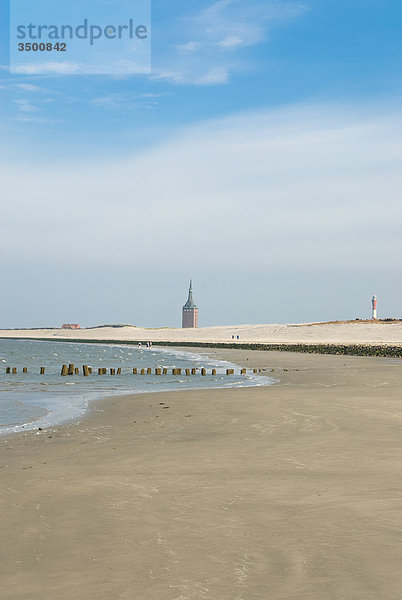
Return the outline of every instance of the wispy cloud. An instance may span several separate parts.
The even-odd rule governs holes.
[[[52,121],[44,117],[34,116],[29,115],[23,116],[24,115],[20,115],[14,118],[14,120],[18,122],[27,123],[42,124],[47,124],[51,122]]]
[[[27,83],[18,83],[17,85],[16,83],[16,87],[22,90],[29,92],[38,92],[42,90],[39,86]]]
[[[79,263],[84,254],[88,264],[128,261],[132,267],[159,265],[162,256],[173,264],[183,261],[183,250],[193,266],[226,261],[239,267],[270,268],[292,267],[315,268],[382,268],[384,264],[395,269],[400,267],[402,214],[400,208],[402,189],[401,165],[402,145],[400,133],[402,122],[401,113],[383,108],[357,114],[354,108],[317,105],[242,115],[200,124],[168,142],[134,157],[98,164],[54,165],[52,170],[23,167],[5,169],[1,193],[10,200],[3,216],[2,242],[9,252],[22,257],[28,253],[39,260],[50,255],[55,261],[64,260],[64,247],[70,247],[69,260]],[[65,220],[65,205],[81,219]],[[133,252],[133,248],[147,247],[146,255]],[[110,219],[111,205],[120,218]],[[54,203],[54,189],[59,202]],[[20,235],[13,235],[17,227]]]
[[[37,112],[38,108],[32,104],[32,103],[25,99],[15,99],[14,101],[18,108],[21,112],[28,113]]]
[[[80,72],[80,65],[76,63],[72,63],[67,61],[65,62],[49,62],[33,64],[19,64],[13,69],[13,73],[30,75],[45,74],[51,74],[72,75]]]
[[[134,93],[111,93],[101,96],[94,97],[89,100],[90,104],[95,107],[100,108],[114,110],[152,109],[158,105],[157,98],[162,94],[138,94]]]
[[[153,74],[154,78],[167,80],[176,84],[215,85],[227,82],[231,73],[239,68],[240,61],[236,60],[236,56],[242,49],[265,42],[268,38],[270,29],[279,21],[295,17],[307,10],[302,3],[295,1],[282,2],[266,0],[252,0],[247,3],[241,0],[218,0],[196,14],[188,15],[181,19],[176,31],[180,41],[161,57],[154,60]]]

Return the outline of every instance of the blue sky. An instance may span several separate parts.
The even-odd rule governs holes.
[[[106,320],[125,321],[148,325],[177,324],[175,305],[184,301],[187,279],[192,275],[204,309],[202,324],[301,320],[354,317],[367,312],[367,296],[377,292],[387,313],[402,313],[398,275],[400,208],[399,145],[401,122],[402,6],[399,0],[330,0],[280,1],[258,0],[178,1],[152,0],[152,75],[140,76],[21,76],[8,74],[8,2],[0,0],[0,149],[4,173],[2,199],[18,208],[18,219],[10,215],[12,225],[5,224],[0,258],[2,271],[16,291],[27,276],[27,255],[31,273],[46,263],[49,275],[36,290],[35,280],[27,279],[37,303],[28,310],[19,292],[5,301],[6,326],[69,320],[89,323]],[[39,226],[30,210],[35,201],[48,216],[48,231],[57,228],[64,211],[66,182],[73,206],[78,202],[77,214],[127,213],[133,220],[132,244],[121,243],[118,225],[110,233],[112,249],[101,243],[108,223],[99,226],[98,236],[89,235],[99,252],[92,254],[84,245],[80,250],[87,257],[87,268],[68,246],[85,235],[84,230],[69,223],[60,253],[51,251],[56,241],[43,234],[40,243],[28,233]],[[256,242],[241,244],[248,234],[264,236],[256,225],[229,217],[231,233],[226,240],[224,212],[247,210],[253,193],[267,231],[274,210],[276,224],[293,220],[299,203],[305,207],[306,224],[300,216],[301,232],[292,254],[273,263]],[[78,288],[87,289],[88,272],[96,273],[98,295],[108,282],[100,267],[119,246],[124,257],[117,271],[129,269],[140,286],[156,295],[159,280],[164,282],[168,305],[154,322],[154,312],[132,286],[110,277],[116,311],[111,311],[108,293],[95,309],[79,298]],[[252,310],[244,290],[233,299],[233,309],[223,315],[214,307],[236,288],[238,273],[230,266],[225,277],[214,259],[223,238],[225,259],[248,257],[248,284],[258,305]],[[334,191],[340,176],[349,183],[339,187],[339,226],[332,229],[333,240],[324,235],[322,222],[308,235],[308,224],[318,208],[312,196],[321,193],[323,221],[333,219]],[[199,225],[189,237],[193,221],[169,224],[170,238],[163,229],[172,213],[185,210],[185,196],[197,215],[215,209],[223,212],[216,226],[198,217]],[[386,191],[387,222],[376,221],[374,207],[371,222],[348,222],[348,205],[354,215],[366,214],[365,206],[376,205],[372,190]],[[306,289],[298,288],[303,299],[312,291],[318,302],[289,302],[288,278],[298,279],[305,272]],[[73,272],[74,292],[59,280],[52,287],[53,259]],[[59,308],[42,309],[41,290],[52,290],[59,298]],[[148,248],[134,220],[139,213],[145,222],[154,222],[154,230],[146,227],[152,247]],[[372,269],[366,259],[370,241],[381,255]],[[292,152],[295,145],[306,149],[310,157],[302,172],[296,168],[304,154]],[[277,165],[274,142],[267,148],[266,139],[279,139],[277,148],[287,147]],[[323,297],[321,283],[327,267],[334,270]],[[106,199],[97,185],[109,168],[108,180],[101,187],[111,192]],[[263,298],[271,295],[270,281],[275,282],[276,296],[270,307]],[[348,240],[346,255],[336,249],[336,239]],[[262,148],[276,170],[266,167],[257,150]],[[264,208],[261,198],[277,193],[277,201]],[[12,246],[19,231],[25,232],[19,251]],[[150,189],[160,202],[151,209]],[[155,281],[147,280],[147,268],[155,273]],[[343,301],[335,300],[336,290],[341,288]],[[160,263],[169,261],[169,277]],[[137,255],[138,243],[144,255],[140,261]],[[32,181],[32,187],[21,187],[23,181]],[[239,151],[233,155],[229,149],[232,143]],[[331,147],[328,163],[322,158]],[[125,240],[131,231],[123,226]],[[328,255],[327,264],[317,258]],[[314,181],[305,180],[309,172]]]
[[[402,53],[401,34],[402,6],[398,0],[377,2],[372,1],[310,0],[303,2],[231,1],[205,2],[153,0],[153,75],[118,78],[98,76],[39,76],[27,77],[11,76],[3,69],[1,79],[2,136],[7,142],[8,153],[19,157],[39,145],[43,153],[53,155],[56,146],[60,155],[70,154],[72,145],[77,153],[122,153],[156,141],[192,123],[237,112],[309,100],[327,100],[351,98],[355,102],[401,94]],[[8,33],[7,2],[1,0],[1,63],[8,64]]]

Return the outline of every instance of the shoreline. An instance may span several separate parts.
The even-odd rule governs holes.
[[[393,344],[388,342],[365,344],[321,344],[317,343],[311,344],[304,343],[300,344],[290,344],[285,342],[278,344],[231,342],[184,342],[164,341],[152,341],[154,347],[183,349],[208,349],[253,350],[267,352],[289,352],[315,354],[322,354],[352,356],[364,356],[396,358],[402,358],[402,344]],[[142,339],[136,340],[101,339],[63,338],[18,337],[0,337],[0,340],[7,340],[46,341],[82,344],[117,345],[146,345],[146,340]]]
[[[148,600],[219,600],[276,598],[308,600],[337,599],[399,600],[402,577],[399,569],[402,547],[398,533],[402,528],[402,493],[397,483],[400,471],[402,413],[400,407],[401,363],[393,359],[221,350],[208,351],[209,356],[259,368],[274,368],[278,383],[267,387],[169,392],[102,399],[80,422],[44,431],[19,434],[1,441],[3,552],[0,580],[6,600],[144,598]]]
[[[94,391],[80,389],[72,390],[61,397],[48,391],[48,402],[58,398],[59,403],[71,399],[76,403],[79,398],[80,403],[74,407],[74,412],[69,417],[63,416],[54,416],[54,411],[49,413],[46,402],[41,406],[46,414],[30,422],[15,423],[0,427],[0,439],[31,431],[40,431],[63,426],[80,421],[86,414],[90,413],[99,401],[132,395],[174,392],[178,392],[184,389],[189,391],[201,389],[195,380],[190,380],[194,387],[184,387],[178,378],[177,383],[169,382],[168,386],[155,389],[151,386],[148,390],[143,389],[128,389],[114,390],[106,389]],[[272,385],[274,379],[267,373],[259,374],[267,379],[257,384],[257,374],[253,374],[251,380],[249,372],[249,378],[244,377],[241,386],[237,377],[233,382],[233,376],[207,385],[206,389],[216,390],[240,387],[253,387],[257,385]],[[172,357],[176,356],[181,359],[189,356],[189,366],[191,362],[191,355],[205,356],[206,362],[211,359],[204,353],[200,354],[196,349],[192,349],[196,352],[190,352],[192,348],[165,348]],[[204,365],[210,370],[216,367],[223,370],[228,367],[240,370],[240,366],[231,361],[218,361],[222,364]],[[81,340],[77,343],[90,345],[91,342]],[[50,342],[55,341],[46,339],[42,340],[34,339],[35,342],[39,341]],[[158,383],[162,383],[165,377],[160,377]],[[132,381],[139,381],[139,374]],[[115,345],[112,341],[104,345]],[[196,366],[196,362],[190,366]],[[196,369],[201,370],[200,365]],[[90,384],[89,379],[86,383]],[[56,340],[60,342],[65,340]],[[96,375],[92,375],[97,379]]]

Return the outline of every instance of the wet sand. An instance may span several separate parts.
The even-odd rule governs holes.
[[[101,401],[81,423],[0,439],[1,512],[2,518],[0,577],[1,598],[5,600],[139,599],[144,600],[400,600],[402,585],[402,379],[401,360],[243,351],[208,350],[208,354],[250,367],[274,368],[278,383],[269,387],[139,395]]]

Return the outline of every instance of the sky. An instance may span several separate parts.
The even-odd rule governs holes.
[[[401,237],[402,225],[402,78],[402,6],[399,0],[306,0],[302,1],[238,0],[152,0],[152,72],[140,75],[21,75],[9,73],[9,8],[6,0],[0,0],[0,275],[3,286],[0,298],[0,327],[58,326],[64,322],[77,322],[84,326],[108,323],[178,327],[191,276],[201,326],[369,318],[371,294],[377,294],[379,317],[402,317]]]

